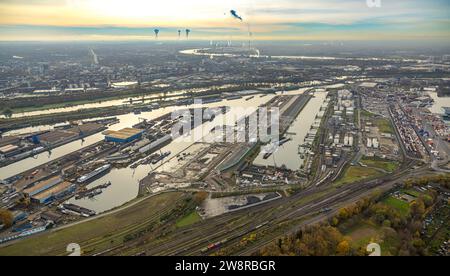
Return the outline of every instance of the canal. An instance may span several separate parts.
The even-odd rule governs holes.
[[[286,166],[286,168],[293,170],[299,170],[304,161],[298,153],[299,145],[305,144],[304,140],[311,128],[321,107],[325,100],[328,92],[316,92],[310,101],[300,113],[287,132],[294,135],[287,135],[287,138],[293,139],[283,145],[271,156],[267,159],[263,159],[265,153],[261,153],[255,160],[254,164],[264,166]]]
[[[157,168],[160,171],[168,171],[173,164],[173,158],[171,163],[152,165],[144,165],[134,169],[129,168],[115,169],[87,186],[92,188],[110,181],[112,185],[101,194],[92,199],[75,200],[73,197],[70,202],[100,213],[122,205],[137,197],[139,189],[139,181]],[[274,156],[277,165],[286,165],[289,169],[298,170],[302,161],[297,153],[298,145],[303,143],[304,138],[312,125],[321,106],[326,97],[326,92],[317,92],[314,97],[305,107],[289,130],[296,133],[292,141],[284,145]],[[46,163],[103,140],[104,136],[100,133],[88,137],[83,141],[76,141],[52,150],[51,154],[46,152],[0,169],[0,179],[4,179],[18,174],[30,169]],[[264,97],[257,95],[248,101],[244,98],[232,100],[224,100],[220,102],[202,105],[208,107],[230,106],[230,113],[233,119],[226,124],[232,124],[240,118],[249,114],[259,106],[271,100],[276,95],[270,95]],[[194,108],[200,106],[191,105],[182,107],[177,106],[158,109],[150,112],[144,112],[140,115],[130,114],[118,116],[120,123],[110,126],[109,130],[117,130],[137,124],[142,119],[152,120],[180,108]],[[186,141],[182,138],[178,138],[160,151],[165,152],[172,152],[166,161],[184,151],[194,150],[192,146],[196,140]],[[208,122],[204,129],[210,129],[220,123],[223,117],[219,116],[212,122]],[[273,158],[262,160],[258,157],[257,162],[264,165],[273,165]],[[303,93],[310,88],[283,93],[293,95]],[[249,110],[245,113],[241,113],[243,109]],[[44,126],[50,128],[53,126]]]

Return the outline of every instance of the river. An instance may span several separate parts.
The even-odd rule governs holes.
[[[72,106],[59,107],[33,111],[22,112],[13,114],[11,118],[18,118],[28,116],[33,116],[51,114],[60,112],[63,113],[76,111],[84,109],[109,107],[116,106],[126,106],[130,105],[129,100],[130,98],[135,102],[141,102],[143,97],[139,96],[140,97],[132,97],[116,99],[112,100],[99,101],[83,104],[76,104]],[[150,102],[159,98],[169,96],[171,100],[175,100],[180,98],[187,93],[198,93],[207,91],[213,88],[218,89],[229,88],[233,85],[224,85],[220,86],[216,86],[205,88],[201,88],[181,90],[176,90],[165,93],[160,93],[156,92],[145,96],[146,102]],[[0,118],[5,118],[5,116],[1,114]]]
[[[175,158],[168,162],[157,168],[153,164],[140,166],[136,169],[126,168],[118,169],[114,169],[108,174],[88,185],[89,189],[110,181],[113,184],[101,194],[93,199],[83,199],[79,200],[71,199],[70,202],[95,211],[98,213],[103,212],[124,204],[135,198],[138,194],[139,188],[139,181],[156,169],[159,171],[169,171],[174,165]],[[226,118],[230,118],[230,114],[232,114],[232,124],[241,117],[248,115],[252,112],[259,106],[267,102],[275,96],[271,95],[263,98],[257,96],[251,100],[247,101],[243,99],[227,101],[204,106],[215,107],[225,105],[231,108]],[[191,147],[195,142],[200,140],[204,136],[198,137],[196,141],[193,137],[194,130],[192,133],[190,141],[186,141],[185,137],[178,138],[167,146],[161,149],[162,152],[171,152],[171,154],[166,160],[176,157],[180,153],[193,151],[196,149]],[[209,130],[220,123],[223,119],[223,116],[217,116],[213,122],[207,122],[202,126],[205,130]],[[241,113],[242,108],[247,108],[252,107],[253,109],[247,109],[247,112]],[[203,132],[209,135],[209,131]]]
[[[137,197],[139,186],[139,181],[155,169],[152,165],[141,166],[136,169],[127,168],[119,169],[113,169],[111,172],[90,184],[87,188],[92,188],[104,183],[111,181],[112,185],[100,195],[93,199],[69,200],[73,203],[93,210],[100,213],[122,205]],[[280,151],[275,154],[276,160],[280,160],[280,165],[284,164],[290,168],[294,169],[298,169],[301,161],[297,154],[297,149],[298,145],[303,143],[304,137],[310,128],[321,105],[326,96],[325,92],[319,92],[306,106],[300,115],[302,119],[298,119],[291,128],[290,131],[297,133],[294,140],[284,145]],[[52,150],[52,154],[44,153],[38,155],[34,158],[29,158],[0,169],[0,179],[4,179],[16,175],[25,171],[61,157],[70,153],[98,142],[104,139],[103,135],[101,133],[86,137],[84,142],[76,141]],[[244,98],[213,103],[203,105],[206,107],[212,107],[227,106],[231,107],[230,113],[235,115],[232,123],[243,116],[249,113],[252,109],[244,114],[240,113],[242,109],[251,107],[256,108],[272,99],[275,95],[269,95],[262,98],[260,94],[248,101]],[[117,116],[121,123],[110,126],[109,130],[117,130],[137,124],[143,118],[150,120],[154,119],[182,107],[175,106],[155,110],[137,115],[132,113],[124,115]],[[178,139],[162,149],[163,153],[169,151],[172,153],[168,160],[191,147],[195,141],[186,141]],[[309,89],[308,88],[283,93],[292,95],[300,94]],[[208,123],[210,129],[217,124],[217,120],[221,120],[221,116],[218,116],[214,122]],[[169,170],[170,162],[157,170]],[[184,108],[193,108],[198,107],[197,104],[183,107]],[[272,157],[267,163],[271,165],[274,163]],[[45,126],[45,128],[50,128],[53,126]]]

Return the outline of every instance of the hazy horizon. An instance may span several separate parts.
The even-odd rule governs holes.
[[[311,40],[328,41],[332,40],[347,41],[363,40],[368,41],[378,40],[382,41],[397,40],[409,41],[450,42],[450,2],[443,0],[420,1],[416,0],[380,1],[381,7],[370,7],[365,0],[348,0],[342,1],[332,0],[306,1],[284,0],[280,1],[256,0],[229,1],[225,3],[202,0],[183,1],[179,0],[168,0],[161,2],[138,0],[120,1],[116,0],[0,0],[0,41],[85,41],[148,40],[155,39],[154,29],[160,30],[159,39],[164,41],[186,39],[184,30],[191,30],[190,39],[199,40],[225,40],[286,41]],[[232,16],[229,10],[236,10],[242,21]]]

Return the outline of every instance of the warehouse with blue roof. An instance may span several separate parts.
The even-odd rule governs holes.
[[[141,138],[145,130],[133,128],[126,128],[118,131],[107,131],[103,133],[105,135],[105,139],[107,142],[122,143],[128,143]]]
[[[61,177],[57,176],[44,181],[39,182],[33,186],[23,190],[23,194],[29,197],[31,201],[40,204],[47,204],[52,202],[76,191],[76,185],[69,182],[63,182],[63,179]]]

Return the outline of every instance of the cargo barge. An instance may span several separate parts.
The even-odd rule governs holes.
[[[94,198],[94,197],[103,193],[103,189],[107,189],[108,187],[112,185],[111,181],[91,189],[86,190],[81,192],[76,195],[75,199],[78,200],[85,198],[90,198],[88,199]]]
[[[111,165],[109,164],[103,166],[98,168],[91,172],[85,175],[84,175],[77,179],[77,183],[81,184],[85,184],[103,175],[108,172],[111,168]]]
[[[60,209],[65,210],[67,210],[78,214],[83,216],[88,217],[95,216],[96,214],[96,212],[95,211],[72,204],[62,204],[64,205],[60,206]]]

